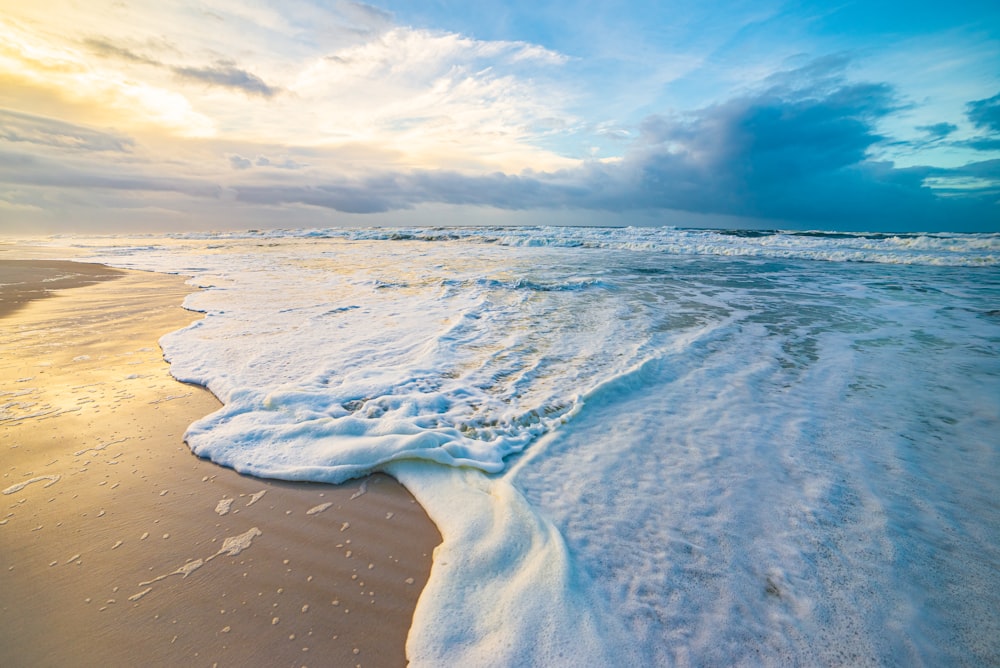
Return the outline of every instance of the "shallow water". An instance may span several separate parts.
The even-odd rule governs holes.
[[[254,475],[336,482],[377,469],[399,476],[426,508],[445,536],[415,618],[407,650],[413,663],[595,664],[987,664],[999,662],[1000,441],[1000,236],[781,234],[632,229],[500,229],[330,230],[72,241],[115,266],[183,273],[205,289],[187,298],[207,318],[161,340],[176,378],[206,385],[227,405],[191,427],[186,438],[198,454]]]

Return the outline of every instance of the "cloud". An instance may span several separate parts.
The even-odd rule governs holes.
[[[639,126],[639,134],[620,161],[516,178],[494,176],[471,179],[437,172],[415,173],[407,185],[420,200],[454,203],[479,203],[502,208],[573,207],[607,210],[674,210],[772,220],[775,224],[840,229],[996,229],[1000,214],[997,198],[1000,187],[998,161],[982,161],[956,168],[901,167],[873,157],[881,145],[891,141],[877,128],[903,106],[893,88],[886,83],[852,82],[843,75],[844,60],[828,59],[766,78],[761,88],[720,103],[678,114],[648,116]],[[953,132],[952,125],[940,124],[931,128],[942,137]]]
[[[988,130],[993,132],[1000,133],[1000,93],[990,98],[978,100],[970,102],[966,105],[967,115],[971,122],[977,127]]]
[[[925,133],[932,141],[945,138],[958,130],[958,126],[954,124],[946,122],[940,122],[934,124],[922,126],[918,126],[917,129]]]
[[[677,116],[650,115],[640,126],[640,133],[620,165],[601,170],[616,187],[603,187],[608,207],[635,205],[784,219],[828,220],[836,214],[828,208],[844,197],[828,201],[825,185],[860,179],[857,170],[867,163],[867,153],[884,139],[875,129],[876,123],[898,106],[891,88],[885,84],[847,83],[827,62],[769,77],[760,91]]]
[[[269,167],[278,169],[299,170],[309,166],[305,163],[300,163],[290,158],[286,158],[279,160],[273,159],[259,154],[254,164],[259,167]]]
[[[310,112],[296,128],[309,124],[311,137],[328,145],[364,144],[386,155],[394,153],[398,163],[416,167],[499,169],[514,171],[529,166],[555,168],[572,164],[576,161],[548,149],[538,140],[553,134],[565,135],[579,122],[564,110],[568,97],[557,78],[564,56],[521,42],[476,40],[458,34],[396,27],[354,44],[344,45],[322,54],[300,70],[286,87]],[[298,108],[288,110],[293,115],[300,113]]]
[[[294,212],[297,221],[313,212],[321,221],[332,212],[376,214],[438,204],[516,211],[586,210],[620,216],[622,212],[688,212],[694,220],[723,215],[770,226],[883,231],[908,230],[996,230],[1000,214],[1000,160],[979,160],[959,167],[899,166],[878,157],[881,147],[896,142],[881,129],[904,105],[895,89],[886,83],[849,81],[843,60],[828,59],[794,70],[773,74],[735,97],[688,111],[652,114],[620,136],[627,150],[614,162],[587,161],[556,170],[512,172],[400,167],[327,146],[306,148],[277,144],[247,144],[236,153],[229,139],[213,145],[214,155],[225,155],[232,170],[206,171],[201,147],[190,154],[186,164],[200,168],[178,169],[176,153],[159,158],[144,146],[142,169],[103,156],[114,148],[115,135],[21,114],[0,116],[11,141],[23,141],[31,127],[37,142],[79,142],[90,150],[77,152],[75,161],[63,162],[10,152],[0,155],[0,181],[27,187],[77,189],[92,198],[99,193],[150,193],[165,202],[168,193],[180,194],[178,208],[212,210],[227,196],[248,209]],[[993,141],[990,99],[969,103],[970,120],[991,131],[982,141]],[[957,128],[951,123],[937,123],[920,128],[934,140],[950,139]],[[309,155],[310,167],[291,159],[288,155]],[[198,174],[198,176],[147,177],[143,174]],[[118,137],[123,150],[131,145]]]
[[[956,142],[955,145],[971,148],[975,150],[984,152],[991,151],[1000,151],[1000,137],[988,138],[990,137],[976,137],[960,142]]]
[[[307,164],[298,162],[290,158],[278,159],[273,159],[265,155],[260,154],[253,160],[237,154],[231,154],[229,158],[230,165],[233,169],[242,171],[256,167],[289,170],[301,170],[308,166]]]
[[[269,85],[252,73],[237,67],[234,61],[224,60],[217,62],[214,66],[204,67],[177,66],[171,68],[174,73],[184,79],[210,85],[239,90],[249,95],[258,95],[265,98],[271,98],[279,93],[280,89]]]
[[[992,97],[967,103],[966,108],[967,116],[974,126],[987,131],[986,135],[977,136],[955,143],[956,146],[966,147],[977,151],[990,152],[1000,151],[1000,93]]]
[[[266,98],[270,98],[281,92],[279,88],[269,85],[253,73],[241,68],[233,60],[219,60],[212,66],[172,65],[154,59],[117,45],[103,38],[90,37],[83,40],[83,44],[92,52],[101,56],[168,70],[185,80],[238,90],[250,95],[258,95]]]
[[[551,170],[572,164],[577,158],[560,149],[560,142],[577,133],[581,122],[566,110],[573,102],[562,64],[570,61],[565,55],[525,41],[476,39],[455,33],[394,25],[389,14],[363,3],[294,1],[294,13],[269,3],[226,3],[213,5],[222,21],[205,21],[198,10],[179,12],[169,6],[146,13],[141,23],[131,22],[141,13],[118,7],[105,22],[83,11],[58,18],[62,30],[40,30],[37,23],[0,24],[0,104],[74,121],[119,127],[131,132],[220,139],[274,146],[335,146],[358,153],[367,152],[366,163],[380,162],[386,167],[519,170],[529,166]],[[295,164],[271,157],[270,169],[295,169]],[[35,104],[31,98],[41,93],[56,101]],[[229,150],[252,156],[236,145]],[[231,98],[222,104],[219,97],[227,92]],[[29,106],[10,102],[17,97]],[[31,13],[45,14],[33,5]]]
[[[253,166],[253,161],[237,154],[229,156],[230,165],[233,169],[240,170],[248,169]]]
[[[137,53],[125,48],[117,46],[104,39],[91,37],[84,39],[83,43],[91,52],[104,57],[115,58],[135,63],[157,66],[163,66],[163,64],[155,60]]]
[[[134,147],[133,139],[112,133],[96,130],[79,125],[40,116],[4,109],[0,109],[0,140],[11,142],[22,142],[76,151],[99,151],[128,152]]]
[[[214,122],[205,115],[194,110],[190,101],[184,95],[160,85],[158,81],[147,80],[97,62],[93,55],[80,48],[80,41],[61,42],[48,34],[41,34],[27,30],[20,24],[6,22],[0,16],[0,97],[5,105],[16,106],[24,112],[38,111],[45,115],[57,115],[71,122],[81,120],[98,125],[112,125],[129,129],[156,128],[187,137],[212,135],[215,131]]]
[[[639,135],[619,163],[587,166],[580,182],[588,184],[583,200],[591,207],[615,210],[634,208],[669,209],[774,220],[777,225],[813,226],[842,229],[934,228],[945,229],[958,225],[971,229],[995,228],[1000,212],[995,196],[1000,177],[985,168],[971,178],[972,167],[950,169],[902,168],[874,158],[878,148],[890,140],[879,131],[880,123],[903,107],[893,88],[885,83],[851,82],[843,75],[844,60],[827,59],[765,78],[761,88],[723,102],[680,114],[648,116],[639,126]],[[951,133],[952,125],[940,124],[931,128],[943,137]],[[961,191],[945,187],[961,182]]]
[[[350,1],[339,3],[338,7],[345,19],[350,20],[355,31],[360,34],[369,34],[375,31],[385,29],[392,25],[393,18],[392,14],[374,6],[360,2]]]
[[[217,192],[218,186],[194,179],[160,176],[149,176],[142,173],[123,170],[119,163],[79,162],[45,158],[38,155],[0,149],[0,183],[60,189],[104,189],[113,191],[164,192],[181,193],[196,196],[207,196]]]

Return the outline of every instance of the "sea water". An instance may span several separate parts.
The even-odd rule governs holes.
[[[184,274],[199,288],[184,304],[206,317],[160,341],[177,379],[206,385],[225,405],[192,425],[185,436],[195,453],[252,475],[336,483],[380,469],[396,476],[414,493],[444,535],[410,632],[406,651],[414,665],[999,665],[1000,656],[1000,235],[878,235],[629,228],[445,228],[413,230],[298,230],[59,241],[88,247],[92,258],[117,266]]]

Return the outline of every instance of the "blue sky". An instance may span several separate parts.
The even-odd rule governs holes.
[[[528,224],[636,224],[897,231],[1000,231],[1000,7],[994,2],[917,3],[889,2],[450,2],[239,2],[235,0],[44,2],[0,1],[0,233],[167,230],[349,225]]]

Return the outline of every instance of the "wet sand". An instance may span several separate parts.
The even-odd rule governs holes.
[[[112,270],[96,265],[0,260],[0,361],[0,666],[403,666],[404,644],[412,613],[441,536],[411,496],[391,478],[379,475],[339,486],[268,481],[240,475],[193,456],[181,439],[187,425],[220,405],[209,392],[171,378],[156,339],[198,318],[178,306],[189,289],[179,277]]]

